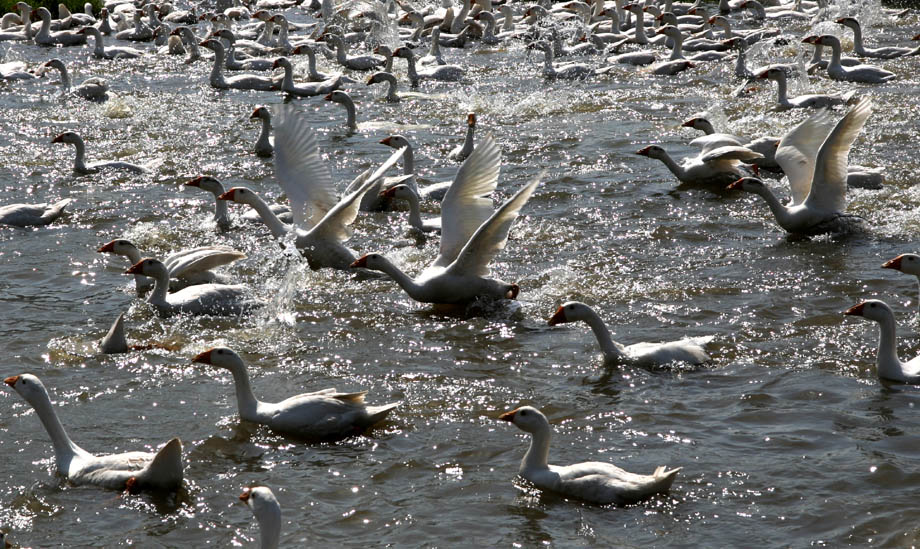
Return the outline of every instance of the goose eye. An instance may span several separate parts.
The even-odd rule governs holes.
[[[520,414],[523,415],[527,415],[527,411],[525,410],[523,411],[521,411]]]

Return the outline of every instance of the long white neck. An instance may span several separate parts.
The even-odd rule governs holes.
[[[854,35],[854,51],[860,56],[865,56],[865,51],[864,47],[862,34],[861,30],[861,26],[858,25],[852,28]]]
[[[414,87],[418,87],[419,83],[419,78],[416,69],[414,54],[413,56],[410,51],[410,54],[406,57],[407,65],[407,71],[411,86]]]
[[[553,61],[554,57],[553,54],[552,47],[548,47],[543,50],[544,52],[544,74],[550,77],[555,76],[556,72],[553,66]]]
[[[739,49],[738,55],[736,60],[735,71],[735,75],[742,78],[749,76],[749,73],[746,66],[746,53],[744,49]]]
[[[551,435],[551,431],[548,425],[545,428],[531,434],[531,443],[521,463],[520,471],[546,469],[548,468],[548,458],[550,446]]]
[[[621,358],[624,354],[612,339],[609,330],[604,322],[597,313],[592,310],[586,312],[586,316],[583,319],[591,328],[606,359]]]
[[[36,39],[50,39],[50,30],[51,20],[50,15],[46,14],[43,12],[41,13],[42,21],[41,26],[39,30],[35,36]],[[29,22],[29,19],[24,20]]]
[[[222,44],[216,42],[214,46],[215,58],[210,77],[210,83],[213,87],[222,88],[226,88],[227,86],[223,76],[222,69],[225,63],[225,51]]]
[[[835,69],[841,69],[842,67],[841,63],[842,49],[839,45],[832,44],[831,47],[832,52],[831,59],[828,66],[828,69],[834,68]]]
[[[419,301],[424,301],[420,298],[422,288],[410,277],[402,271],[395,265],[385,258],[381,258],[380,270],[391,277],[410,297]]]
[[[893,316],[889,316],[879,322],[880,334],[877,355],[877,373],[880,378],[884,378],[890,380],[898,381],[903,379],[902,365],[897,354],[897,340],[895,320]]]
[[[791,221],[789,212],[787,207],[781,203],[779,199],[775,196],[771,190],[765,186],[760,186],[756,192],[759,195],[766,201],[778,224],[785,228],[789,226]]]
[[[53,443],[57,465],[60,470],[64,469],[69,461],[78,454],[85,454],[86,452],[73,442],[68,435],[53,408],[49,397],[40,399],[39,402],[32,403],[33,408],[47,432]]]
[[[169,286],[169,273],[164,265],[163,268],[158,270],[151,276],[154,280],[154,288],[147,298],[147,302],[155,306],[164,307],[168,307],[167,295]]]
[[[638,12],[635,12],[636,17],[635,30],[634,40],[637,44],[641,44],[643,45],[648,43],[648,39],[645,33],[644,20],[644,11],[640,9]],[[635,13],[630,11],[629,13]]]
[[[347,63],[347,59],[344,42],[343,40],[337,39],[334,44],[336,48],[336,57],[339,64],[344,65]]]
[[[243,419],[249,421],[258,421],[257,412],[259,402],[253,394],[249,377],[244,364],[241,363],[229,369],[234,379],[235,390],[238,406],[239,415]]]
[[[405,154],[404,152],[403,159],[404,164],[403,173],[405,175],[415,174],[414,165],[414,156],[413,147],[411,144],[407,144]]]
[[[418,195],[412,191],[406,197],[406,199],[409,203],[409,225],[419,230],[423,230],[423,222],[420,213],[420,207]]]
[[[357,130],[356,115],[356,110],[354,102],[350,98],[345,100],[342,104],[346,111],[347,115],[346,126],[351,130]]]
[[[789,104],[787,94],[787,80],[785,74],[781,74],[775,79],[777,83],[778,103],[785,106]]]
[[[94,39],[94,46],[93,50],[95,56],[99,57],[104,56],[105,53],[102,35],[96,28],[92,27],[86,27],[86,33]]]
[[[259,215],[263,222],[268,228],[271,234],[276,238],[282,239],[289,233],[290,227],[283,223],[265,202],[259,196],[252,193],[252,199],[249,203]]]
[[[275,25],[273,21],[267,20],[264,25],[262,33],[257,40],[257,42],[263,45],[269,45],[273,39],[274,29]]]
[[[318,74],[317,69],[315,52],[311,49],[305,49],[304,51],[308,58],[308,73],[310,78],[314,80],[322,80],[321,76]]]
[[[262,149],[266,149],[271,146],[270,141],[271,123],[269,118],[265,117],[261,117],[261,131],[256,143],[256,147]],[[227,206],[225,201],[218,201],[218,204],[223,204],[225,211]],[[287,77],[287,69],[285,69],[285,77]]]
[[[666,166],[679,180],[683,181],[685,177],[685,171],[683,167],[675,162],[671,156],[665,152],[663,156],[660,159]]]
[[[474,141],[475,125],[468,125],[468,126],[463,146],[461,150],[461,155],[468,156],[472,153],[474,146]]]
[[[85,145],[81,138],[73,143],[76,151],[74,163],[74,170],[78,172],[84,172],[88,171],[85,161]]]
[[[281,89],[286,91],[294,87],[293,78],[293,69],[291,63],[283,63],[282,67],[284,71],[284,74],[281,86]],[[263,132],[264,130],[264,124],[263,126]]]
[[[672,51],[670,58],[668,58],[672,61],[685,59],[682,52],[683,37],[682,39],[681,33],[675,33],[675,35],[669,35],[673,42]]]
[[[280,543],[281,525],[281,518],[280,513],[264,513],[257,518],[260,528],[260,545],[261,549],[277,549]]]

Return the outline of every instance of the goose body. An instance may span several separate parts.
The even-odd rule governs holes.
[[[38,15],[42,20],[40,30],[32,37],[35,43],[44,46],[74,46],[86,44],[86,36],[73,31],[62,30],[57,32],[51,32],[51,15],[47,8],[40,7],[32,11],[32,15]]]
[[[102,33],[97,29],[93,27],[85,27],[78,32],[94,39],[93,54],[96,58],[107,59],[128,59],[137,58],[143,55],[142,51],[131,47],[109,46],[105,45]]]
[[[873,65],[843,66],[841,62],[842,49],[839,39],[832,35],[823,35],[816,37],[809,37],[805,39],[808,43],[817,45],[828,46],[832,48],[832,56],[827,68],[828,75],[833,79],[852,82],[871,83],[883,83],[897,78],[894,73]]]
[[[802,95],[791,98],[787,98],[787,77],[786,72],[783,68],[775,67],[768,67],[757,75],[757,79],[767,79],[774,80],[777,84],[777,105],[779,109],[806,108],[823,108],[846,104],[855,96],[855,90],[842,95],[834,94],[814,94]]]
[[[53,138],[52,143],[66,143],[74,145],[76,153],[73,168],[74,171],[80,174],[88,174],[97,173],[104,170],[119,170],[139,174],[147,172],[146,168],[132,163],[120,161],[102,161],[89,164],[85,163],[85,144],[82,138],[76,132],[65,132]]]
[[[20,227],[33,226],[41,226],[49,224],[59,218],[63,214],[65,207],[71,202],[71,198],[67,198],[52,204],[12,204],[4,206],[0,206],[0,225],[7,225]]]
[[[205,246],[180,251],[167,256],[162,262],[167,267],[172,289],[179,289],[196,284],[223,283],[225,279],[211,270],[247,258],[245,254],[226,246]],[[126,257],[131,265],[140,262],[143,256],[136,246],[131,242],[125,239],[116,239],[105,244],[98,249],[98,253],[110,253]],[[152,282],[138,277],[138,290]]]
[[[628,362],[646,366],[660,366],[675,362],[681,362],[697,365],[711,360],[703,346],[712,340],[712,336],[693,337],[665,343],[641,343],[625,346],[613,341],[609,331],[602,319],[590,306],[579,302],[567,302],[559,307],[549,321],[550,326],[570,322],[583,321],[590,326],[601,348],[606,362]]]
[[[265,106],[255,108],[249,120],[261,120],[261,126],[260,133],[255,143],[253,149],[258,156],[269,157],[273,155],[274,147],[271,137],[271,116],[270,111]]]
[[[875,48],[866,48],[863,43],[862,29],[858,20],[852,17],[837,18],[836,23],[851,29],[854,34],[854,50],[857,55],[861,57],[867,57],[881,59],[892,59],[905,56],[920,54],[920,48],[913,48],[892,46]]]
[[[258,401],[252,393],[246,366],[237,353],[227,348],[214,348],[197,355],[192,361],[229,370],[234,378],[239,414],[243,420],[265,425],[278,432],[309,439],[334,439],[361,433],[386,417],[400,403],[392,403],[380,406],[368,406],[363,402],[367,391],[355,393],[338,393],[333,388],[294,396],[277,403]]]
[[[525,406],[502,414],[499,419],[512,423],[522,430],[531,434],[531,443],[520,465],[519,474],[540,489],[600,505],[612,504],[619,505],[633,504],[669,490],[681,468],[668,470],[663,466],[658,466],[651,475],[642,475],[628,472],[608,462],[585,462],[564,466],[548,465],[549,446],[552,430],[546,417],[536,408]]]
[[[220,41],[213,39],[208,39],[198,45],[211,49],[215,52],[215,59],[209,79],[210,85],[215,88],[222,89],[230,88],[235,89],[266,91],[280,89],[280,81],[276,83],[272,78],[259,75],[246,73],[225,77],[223,73],[223,68],[226,62],[226,50]]]
[[[288,59],[282,57],[275,60],[273,68],[281,67],[284,71],[284,74],[281,86],[281,90],[285,93],[302,97],[309,97],[331,93],[341,87],[342,83],[341,75],[336,75],[328,80],[321,82],[314,82],[303,84],[295,84],[293,80],[293,68]]]
[[[897,352],[897,344],[896,323],[893,311],[887,304],[879,300],[869,300],[852,307],[843,313],[844,315],[853,316],[860,316],[878,323],[880,331],[876,362],[877,374],[880,380],[888,382],[911,384],[920,384],[920,356],[903,363],[899,358]]]
[[[109,87],[105,79],[95,77],[89,78],[74,87],[69,73],[61,60],[56,58],[48,61],[42,65],[41,70],[54,69],[60,71],[61,85],[64,94],[71,93],[88,100],[97,101],[105,101],[109,95],[107,94]]]
[[[49,394],[39,379],[31,374],[23,374],[6,378],[5,382],[24,398],[34,410],[51,438],[54,447],[56,467],[59,473],[74,484],[91,484],[122,491],[127,488],[162,490],[174,490],[180,487],[183,479],[182,448],[180,440],[176,437],[156,452],[133,452],[96,456],[81,448],[70,439],[53,408]]]
[[[662,147],[656,145],[652,145],[639,150],[636,154],[661,160],[678,180],[684,184],[722,187],[736,180],[744,174],[740,170],[740,162],[750,162],[763,158],[763,155],[742,146],[732,145],[726,145],[703,151],[696,157],[688,157],[680,164],[674,161]]]
[[[406,47],[399,47],[393,53],[393,57],[400,57],[406,59],[407,63],[407,70],[410,81],[411,87],[417,87],[422,80],[433,80],[447,82],[456,82],[462,79],[465,74],[465,69],[457,65],[434,65],[425,69],[417,70],[414,55],[410,49]]]

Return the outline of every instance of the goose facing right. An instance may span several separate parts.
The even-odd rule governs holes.
[[[610,504],[621,505],[633,504],[669,490],[681,468],[667,470],[665,466],[658,466],[651,475],[642,475],[628,472],[610,463],[604,462],[586,462],[563,466],[549,465],[548,460],[552,430],[546,416],[537,409],[529,406],[524,406],[500,415],[499,419],[510,422],[522,430],[531,434],[531,443],[520,465],[519,474],[540,489],[602,505]]]
[[[7,225],[20,227],[35,226],[42,226],[50,224],[62,215],[66,206],[70,203],[72,199],[66,198],[52,204],[11,204],[0,207],[0,225]]]
[[[52,440],[57,471],[73,484],[92,484],[111,489],[123,490],[127,488],[158,490],[174,490],[180,487],[183,479],[182,448],[179,438],[173,438],[157,452],[133,452],[96,456],[86,451],[71,440],[54,410],[49,394],[39,379],[32,374],[21,374],[6,378],[4,382],[22,396],[33,409]]]

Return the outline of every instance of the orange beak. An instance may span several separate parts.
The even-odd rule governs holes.
[[[741,188],[742,183],[742,179],[737,180],[726,187],[729,190],[736,190]]]
[[[332,93],[330,93],[325,96],[324,95],[324,100],[329,101],[331,101],[333,96],[332,97]]]
[[[516,410],[509,411],[501,414],[497,419],[510,422],[514,422],[514,417],[518,409],[514,409]]]
[[[391,146],[391,143],[392,137],[388,137],[378,142],[381,144],[388,145],[386,146]]]
[[[59,143],[63,142],[63,134],[61,134],[52,139],[52,143]]]
[[[350,266],[350,268],[366,268],[367,264],[367,255],[365,255],[353,262]]]
[[[239,495],[239,499],[244,502],[248,502],[249,499],[251,494],[251,488],[245,488],[243,492]]]
[[[204,176],[200,176],[196,178],[191,180],[190,180],[185,183],[186,186],[199,187],[202,180]]]
[[[214,349],[210,349],[195,356],[191,361],[195,363],[212,364],[211,358],[211,354]]]
[[[549,326],[555,326],[555,325],[568,322],[564,311],[564,307],[560,306],[549,320],[548,323]]]
[[[18,374],[17,376],[14,376],[8,377],[4,379],[4,383],[5,383],[11,387],[14,387],[19,378]]]
[[[99,248],[98,248],[97,252],[102,253],[114,253],[114,248],[115,242],[114,240],[105,244]]]
[[[882,265],[882,268],[888,268],[898,270],[900,270],[903,256],[903,254],[888,261]]]
[[[227,191],[218,196],[218,200],[233,201],[234,201],[235,192],[235,188]]]
[[[391,199],[395,197],[395,193],[396,191],[395,187],[392,187],[382,192],[381,192],[379,196]]]
[[[646,147],[642,149],[641,149],[635,153],[639,155],[647,156],[649,155],[650,147]]]
[[[126,270],[124,274],[142,274],[142,267],[144,260],[142,260],[133,265],[128,269]]]
[[[469,113],[468,116],[468,126],[475,126],[476,124],[476,114],[474,113]]]
[[[843,313],[844,315],[857,316],[863,316],[863,311],[865,303],[861,303],[850,308]]]

